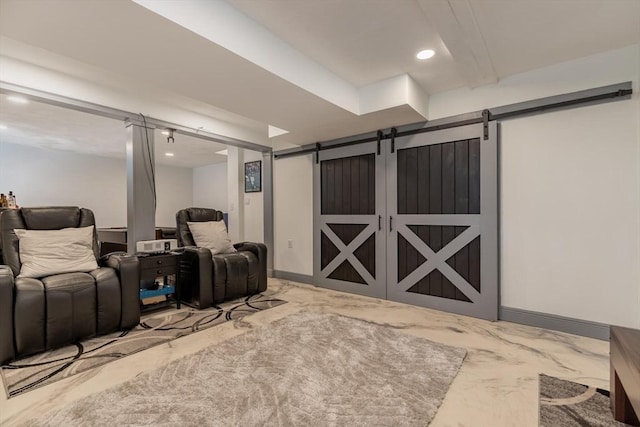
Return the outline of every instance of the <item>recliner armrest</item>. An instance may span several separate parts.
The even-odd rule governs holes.
[[[242,242],[233,245],[239,251],[249,251],[255,254],[259,261],[260,275],[258,289],[259,292],[264,292],[267,288],[267,249],[266,245],[262,243],[246,242]]]
[[[122,304],[122,310],[120,326],[121,329],[129,329],[134,327],[140,322],[140,264],[137,257],[123,252],[112,252],[100,258],[99,266],[113,268],[116,272],[120,281]]]
[[[14,277],[12,270],[7,265],[0,265],[0,364],[15,358],[15,353],[13,331]]]
[[[198,308],[203,309],[213,305],[213,291],[212,287],[213,267],[212,253],[209,249],[192,246],[186,246],[180,249],[184,249],[180,272],[181,286],[184,292],[186,285],[192,290],[198,290],[192,294],[197,295],[198,301],[197,300]]]
[[[139,261],[137,256],[128,254],[124,252],[111,252],[100,257],[99,264],[101,266],[113,268],[117,271],[127,268],[127,264],[131,265],[135,263],[139,265]]]
[[[241,242],[233,245],[236,250],[241,251],[250,251],[254,253],[259,259],[264,256],[266,260],[266,249],[267,251],[266,245],[262,243],[248,242]]]

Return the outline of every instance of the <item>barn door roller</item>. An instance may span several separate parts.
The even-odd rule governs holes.
[[[491,116],[490,110],[486,109],[482,111],[483,129],[483,140],[488,140],[489,136],[489,133],[488,124],[490,120],[490,114]]]
[[[391,153],[394,153],[395,151],[395,138],[397,134],[398,131],[397,130],[394,126],[393,128],[391,128],[389,136],[391,139]]]

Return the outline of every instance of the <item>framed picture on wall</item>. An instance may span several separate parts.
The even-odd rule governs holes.
[[[248,162],[244,164],[245,186],[245,193],[257,192],[261,192],[261,160],[256,161]]]

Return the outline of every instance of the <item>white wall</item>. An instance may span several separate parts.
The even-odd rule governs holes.
[[[256,242],[264,242],[264,210],[263,197],[264,191],[253,193],[244,193],[244,163],[257,160],[262,160],[262,154],[257,151],[228,147],[227,170],[227,187],[228,211],[229,225],[228,229],[230,238],[233,242],[249,241]]]
[[[638,91],[638,58],[640,47],[639,44],[603,53],[511,76],[500,80],[499,83],[472,88],[463,88],[433,95],[429,98],[429,120],[524,101],[628,81],[634,81],[634,93]]]
[[[244,201],[244,240],[252,242],[264,242],[264,206],[263,202],[264,188],[263,184],[261,192],[248,193],[244,193],[244,180],[240,191],[242,192]],[[244,150],[244,163],[258,160],[262,161],[262,153],[250,150]],[[264,173],[261,178],[261,183],[264,184],[262,179]]]
[[[301,156],[279,159],[274,161],[274,174],[273,178],[274,186],[274,270],[313,275],[313,170],[314,164],[312,155]],[[288,240],[292,240],[292,248],[288,247]]]
[[[502,305],[612,324],[640,327],[640,208],[638,114],[638,102],[628,101],[600,105],[507,121],[502,124],[501,155],[501,195]]]
[[[176,213],[181,209],[193,206],[193,184],[192,169],[190,168],[168,166],[156,163],[156,189],[157,195],[156,218],[156,227],[176,227]]]
[[[36,206],[61,205],[86,207],[94,211],[97,227],[126,226],[127,216],[126,183],[126,165],[124,159],[120,159],[79,154],[67,151],[37,148],[0,142],[0,188],[2,192],[13,190],[20,206]]]
[[[228,212],[227,162],[198,167],[193,169],[193,206],[198,207],[213,208],[224,212]]]
[[[94,213],[97,227],[126,226],[126,165],[124,159],[94,156],[59,150],[42,149],[0,142],[0,191],[5,192],[12,190],[17,196],[19,206],[69,205],[90,208]],[[192,186],[191,169],[156,165],[157,204],[156,221],[157,226],[175,226],[175,214],[180,208],[192,205]]]
[[[504,121],[501,126],[501,305],[511,307],[600,322],[640,328],[640,98],[638,94],[640,77],[640,44],[506,78],[496,84],[470,89],[461,89],[431,96],[429,104],[430,119],[631,80],[635,92],[634,99]],[[274,161],[275,269],[312,275],[312,155]],[[287,249],[288,240],[293,240],[293,249]]]

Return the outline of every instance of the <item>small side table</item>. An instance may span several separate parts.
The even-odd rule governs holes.
[[[170,253],[152,254],[138,254],[141,270],[140,280],[146,280],[155,279],[158,277],[163,277],[163,288],[150,290],[144,289],[140,289],[140,299],[154,296],[174,294],[178,310],[181,305],[181,300],[179,281],[179,270],[181,253]],[[175,288],[167,285],[167,276],[175,274]]]
[[[640,330],[614,326],[610,326],[610,333],[611,397],[611,405],[615,420],[635,426],[640,426],[639,418],[640,414]]]

